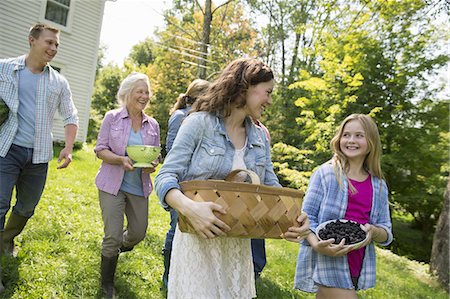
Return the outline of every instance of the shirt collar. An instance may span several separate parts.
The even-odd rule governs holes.
[[[26,55],[21,55],[23,56],[20,56],[16,59],[15,64],[14,70],[17,71],[24,69],[26,66],[25,59],[26,61]],[[44,66],[43,72],[49,71],[50,67],[49,63],[45,63],[47,64]]]
[[[247,135],[248,145],[251,148],[256,145],[257,146],[261,146],[263,145],[263,141],[261,137],[257,133],[256,127],[251,118],[247,116],[245,119],[244,123]],[[215,118],[217,119],[216,126],[218,127],[219,133],[223,135],[229,140],[228,136],[226,133],[226,131],[224,123],[223,118],[222,118],[218,116]]]
[[[122,107],[120,112],[119,113],[120,118],[125,118],[129,117],[128,110],[127,111],[126,107]],[[142,123],[147,122],[149,122],[150,117],[146,115],[146,114],[142,112],[143,120],[142,118]]]

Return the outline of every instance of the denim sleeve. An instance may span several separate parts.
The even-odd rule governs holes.
[[[266,165],[265,169],[264,184],[270,186],[282,187],[281,186],[279,182],[278,178],[275,173],[273,168],[273,164],[271,158],[271,154],[270,149],[271,149],[269,140],[265,135],[263,139],[265,141],[266,153],[266,161],[265,165]]]
[[[200,140],[205,128],[205,124],[201,117],[197,113],[191,115],[184,119],[183,124],[180,128],[172,147],[165,159],[164,163],[155,179],[155,189],[158,197],[163,208],[169,209],[168,205],[165,201],[166,193],[172,189],[180,189],[179,183],[183,178],[190,166],[192,157],[197,145]]]
[[[110,150],[109,141],[110,125],[112,114],[107,112],[102,123],[98,133],[96,145],[93,151],[97,154],[99,151],[107,149]]]
[[[383,179],[380,197],[380,206],[381,210],[379,219],[377,219],[377,223],[375,223],[375,225],[382,228],[386,230],[388,237],[386,241],[384,242],[378,243],[382,246],[387,246],[393,241],[392,226],[389,208],[388,195],[388,189],[386,184],[384,180]]]
[[[169,119],[168,124],[168,129],[166,141],[166,152],[168,153],[171,149],[176,136],[178,132],[182,122],[184,118],[184,115],[175,111]]]

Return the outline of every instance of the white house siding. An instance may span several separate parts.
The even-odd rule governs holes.
[[[77,137],[77,141],[84,142],[86,138],[89,120],[89,113],[94,82],[101,27],[105,0],[71,0],[71,14],[67,30],[61,27],[59,52],[51,64],[62,69],[61,73],[68,79],[72,92],[74,101],[79,113],[80,121]],[[55,25],[44,19],[46,0],[0,0],[0,58],[19,56],[26,53],[29,47],[27,39],[28,31],[32,24],[39,22],[44,22]],[[54,140],[64,140],[64,130],[60,116],[56,114],[53,129]]]

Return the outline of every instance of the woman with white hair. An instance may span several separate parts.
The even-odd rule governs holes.
[[[149,173],[154,172],[159,160],[154,160],[150,168],[133,168],[133,161],[127,156],[126,147],[130,145],[147,145],[160,146],[160,130],[157,121],[145,114],[144,110],[149,102],[151,95],[149,78],[144,74],[133,72],[123,80],[118,91],[117,98],[122,107],[107,112],[105,116],[98,135],[96,146],[94,150],[97,156],[103,161],[95,179],[96,185],[99,190],[99,199],[104,225],[104,236],[102,244],[101,269],[101,281],[104,298],[111,298],[115,297],[114,279],[119,253],[132,250],[134,246],[144,239],[148,224],[148,198],[153,188]],[[124,214],[127,218],[127,226],[124,230]]]

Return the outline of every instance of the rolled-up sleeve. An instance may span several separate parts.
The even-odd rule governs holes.
[[[386,241],[378,243],[379,245],[384,246],[388,246],[393,240],[392,225],[389,208],[388,195],[388,189],[386,184],[385,181],[382,181],[382,185],[380,199],[380,210],[381,210],[379,218],[375,224],[376,226],[384,229],[387,233],[388,237]]]
[[[95,145],[94,151],[96,154],[101,151],[106,149],[110,150],[109,141],[109,136],[111,124],[110,124],[112,116],[111,112],[107,112],[102,123],[98,134],[96,146]]]

